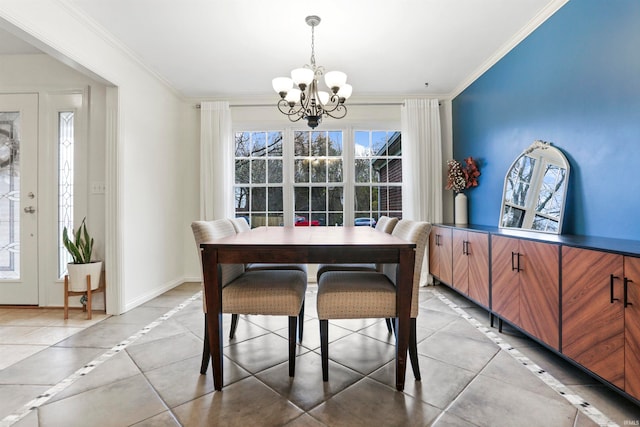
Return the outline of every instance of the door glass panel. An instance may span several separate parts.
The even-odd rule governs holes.
[[[20,274],[20,158],[20,112],[0,112],[0,279],[20,279]]]
[[[65,277],[68,262],[72,262],[72,258],[62,243],[62,234],[65,226],[69,230],[73,230],[73,195],[74,159],[74,112],[60,112],[58,116],[58,146],[59,158],[58,165],[59,169],[58,174],[58,239],[59,245],[58,256],[59,262],[58,273],[59,277]]]

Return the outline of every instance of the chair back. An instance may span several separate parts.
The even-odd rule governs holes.
[[[389,234],[393,231],[399,220],[396,217],[380,216],[376,224],[375,229]]]
[[[238,233],[251,230],[251,228],[247,220],[243,217],[236,217],[238,218],[233,218],[229,220],[232,224],[236,232],[237,233]]]
[[[200,243],[205,243],[212,242],[216,240],[236,234],[236,230],[230,220],[226,219],[221,219],[210,221],[194,221],[191,225],[202,266]],[[243,273],[245,269],[244,264],[220,264],[221,276],[221,283],[223,287],[225,286]]]
[[[413,279],[413,283],[411,317],[416,318],[418,314],[419,300],[419,288],[423,262],[425,255],[431,228],[430,222],[407,220],[409,219],[403,219],[398,221],[391,234],[404,240],[412,242],[416,244],[415,262]],[[383,269],[384,273],[395,283],[397,264],[384,264]]]

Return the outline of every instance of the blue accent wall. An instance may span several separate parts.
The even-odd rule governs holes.
[[[548,141],[562,150],[570,162],[569,197],[564,219],[563,233],[640,240],[640,0],[571,0],[496,64],[453,100],[453,156],[460,161],[471,155],[479,161],[481,173],[478,187],[467,192],[469,199],[469,221],[474,224],[498,226],[504,178],[513,160],[535,140]]]

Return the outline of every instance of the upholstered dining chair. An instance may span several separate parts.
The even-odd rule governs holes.
[[[317,302],[317,309],[320,326],[321,352],[323,381],[328,381],[328,319],[380,318],[397,318],[395,276],[396,264],[383,264],[383,272],[371,271],[329,271],[321,275],[318,285]],[[416,243],[415,263],[413,279],[409,351],[411,362],[416,380],[421,380],[417,354],[416,319],[418,314],[420,274],[431,227],[431,223],[403,219],[398,222],[391,235]]]
[[[295,356],[297,337],[302,341],[302,335],[297,326],[303,321],[304,309],[304,301],[307,283],[307,274],[299,270],[268,270],[246,271],[243,264],[219,264],[220,283],[222,287],[222,312],[232,314],[288,316],[289,320],[289,375],[293,378],[295,371]],[[233,224],[227,218],[213,221],[194,221],[191,226],[198,249],[201,243],[212,242],[236,234]],[[203,294],[203,299],[205,314],[205,330],[203,356],[200,373],[205,374],[210,360],[210,351],[207,326],[206,302]],[[233,328],[229,338],[234,336]]]
[[[316,276],[316,283],[319,283],[321,275],[329,271],[381,271],[381,265],[374,264],[338,263],[336,264],[319,264]],[[399,220],[398,218],[386,216],[382,215],[377,222],[375,228],[378,231],[391,234]],[[386,322],[387,329],[391,334],[392,330],[392,324],[391,319],[387,318]]]
[[[268,270],[299,270],[305,272],[306,275],[308,271],[306,264],[288,264],[266,263],[250,263],[245,265],[245,271]],[[239,233],[252,230],[251,229],[250,225],[244,217],[231,218],[230,220],[234,227],[236,232]]]

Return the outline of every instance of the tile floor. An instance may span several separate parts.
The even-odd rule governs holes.
[[[551,426],[640,425],[640,408],[518,333],[505,327],[503,335],[489,327],[489,314],[443,286],[422,288],[418,329],[421,382],[415,382],[409,367],[405,393],[394,391],[393,341],[382,320],[339,321],[331,323],[329,382],[321,381],[318,322],[315,316],[315,285],[308,288],[304,339],[298,353],[295,379],[287,376],[286,318],[242,315],[235,340],[225,339],[225,386],[222,392],[213,392],[212,376],[199,374],[203,326],[199,285],[189,282],[121,316],[109,317],[95,313],[93,321],[87,322],[80,311],[72,312],[72,319],[64,322],[61,309],[0,309],[0,426],[317,426]]]

